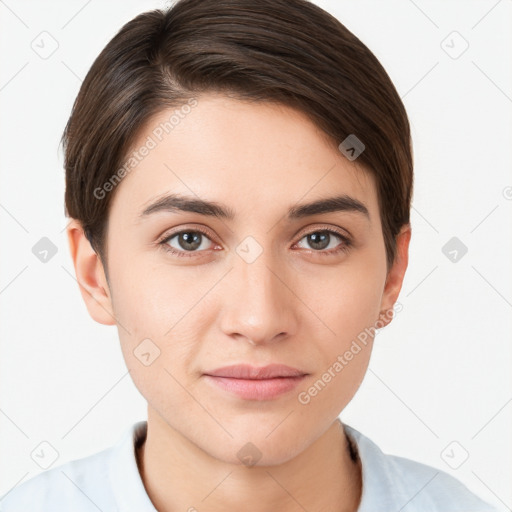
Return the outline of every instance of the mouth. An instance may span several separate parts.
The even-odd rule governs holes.
[[[240,397],[246,400],[271,400],[291,391],[308,375],[307,373],[292,367],[286,365],[274,364],[263,367],[255,367],[243,364],[225,367],[210,371],[204,374],[206,380],[217,388]]]

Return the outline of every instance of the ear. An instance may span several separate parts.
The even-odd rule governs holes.
[[[379,321],[383,328],[390,323],[393,316],[386,312],[391,311],[398,298],[403,282],[408,263],[408,252],[411,235],[411,228],[410,224],[406,224],[401,229],[396,238],[396,256],[392,266],[388,272],[381,302],[381,309]]]
[[[80,222],[73,218],[67,228],[67,233],[70,250],[80,291],[89,313],[93,319],[99,323],[106,325],[115,325],[116,323],[112,307],[110,290],[107,282],[102,262],[92,247],[89,241],[86,237]]]

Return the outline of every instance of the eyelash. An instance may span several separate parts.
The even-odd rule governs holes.
[[[352,241],[346,236],[331,228],[317,228],[317,229],[303,233],[296,244],[305,237],[314,233],[328,233],[339,237],[342,241],[341,245],[337,248],[326,251],[327,250],[311,250],[312,252],[321,256],[329,256],[336,255],[340,253],[348,252],[352,246]],[[162,238],[156,243],[166,252],[178,257],[195,257],[194,255],[203,251],[179,251],[169,246],[168,243],[174,237],[183,233],[200,233],[206,236],[211,242],[212,240],[207,231],[201,228],[196,228],[192,229],[186,229],[173,233]]]

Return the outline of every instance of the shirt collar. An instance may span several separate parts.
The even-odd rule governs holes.
[[[358,455],[361,461],[362,481],[362,493],[360,502],[357,512],[374,512],[377,510],[394,510],[397,504],[396,491],[400,484],[396,480],[396,475],[392,474],[386,456],[376,444],[351,426],[344,424],[345,431],[354,443],[357,449]]]
[[[136,423],[127,428],[122,437],[114,447],[110,465],[109,476],[115,499],[119,509],[123,511],[152,512],[157,512],[147,493],[137,466],[136,455],[136,448],[145,440],[147,431],[147,421],[145,420]]]

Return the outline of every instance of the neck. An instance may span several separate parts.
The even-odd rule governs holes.
[[[335,421],[328,430],[299,455],[283,464],[272,466],[248,466],[231,464],[217,459],[202,450],[166,423],[156,412],[149,408],[146,441],[138,448],[137,457],[140,474],[147,492],[156,509],[161,512],[180,510],[194,511],[206,508],[212,512],[241,509],[247,512],[291,512],[306,510],[356,512],[360,501],[362,486],[361,464],[356,454],[351,454],[351,448],[340,419]]]

